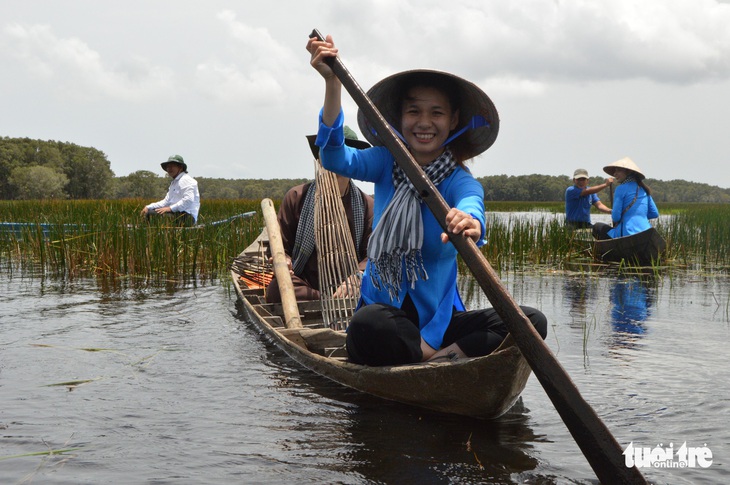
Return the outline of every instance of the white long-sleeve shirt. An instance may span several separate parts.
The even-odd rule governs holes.
[[[150,210],[169,206],[173,212],[186,212],[194,218],[197,224],[200,205],[200,198],[197,181],[185,172],[181,172],[171,183],[167,195],[163,200],[147,205],[146,208]]]

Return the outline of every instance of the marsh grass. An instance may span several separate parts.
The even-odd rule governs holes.
[[[488,202],[486,242],[481,251],[496,271],[525,271],[545,269],[561,269],[591,271],[603,266],[593,262],[590,252],[590,234],[567,229],[562,221],[563,203],[540,204],[520,202]],[[672,204],[660,207],[660,212],[671,217],[661,219],[656,225],[657,230],[666,239],[668,248],[661,266],[657,265],[651,269],[658,271],[665,267],[681,267],[710,272],[727,272],[730,266],[730,204]],[[620,272],[632,272],[635,268],[621,266],[614,268]],[[461,270],[467,271],[460,260]]]
[[[565,262],[580,256],[582,251],[587,247],[583,233],[567,229],[561,217],[557,216],[555,211],[560,207],[552,205],[536,208],[534,204],[530,205],[531,211],[526,211],[521,203],[510,203],[506,208],[516,211],[504,211],[505,207],[491,208],[500,212],[487,214],[486,243],[482,248],[482,252],[493,267],[498,271],[515,271],[539,267],[552,268],[563,268]]]
[[[697,268],[712,271],[727,271],[730,267],[730,211],[730,204],[694,204],[676,208],[675,216],[657,226],[657,230],[666,238],[668,247],[668,257],[678,263],[691,268]]]
[[[163,224],[145,224],[139,214],[146,201],[129,199],[108,201],[0,201],[0,222],[17,222],[32,223],[16,231],[0,231],[0,262],[4,271],[24,271],[65,278],[95,275],[107,286],[122,280],[145,283],[153,281],[175,284],[204,279],[213,280],[226,273],[229,262],[258,235],[263,225],[260,214],[248,219],[238,219],[219,225],[209,224],[244,212],[259,211],[260,200],[205,200],[201,208],[200,228],[183,229]],[[563,203],[487,202],[487,243],[481,250],[496,271],[577,270],[583,272],[594,271],[597,265],[592,260],[586,234],[565,228],[562,219]],[[730,264],[730,204],[669,204],[660,206],[661,213],[673,215],[657,223],[657,229],[667,241],[668,248],[663,265],[726,273]],[[460,260],[460,271],[469,272]]]
[[[200,227],[190,228],[175,227],[163,220],[147,224],[139,214],[146,202],[138,199],[105,201],[0,201],[0,222],[19,222],[28,223],[17,230],[0,232],[0,257],[7,271],[27,271],[57,277],[69,278],[95,276],[106,280],[125,279],[140,281],[167,281],[186,282],[203,279],[215,279],[225,272],[230,261],[259,234],[262,224],[260,215],[245,219],[237,219],[218,225],[208,224],[241,213],[259,210],[259,200],[206,200],[201,208]]]

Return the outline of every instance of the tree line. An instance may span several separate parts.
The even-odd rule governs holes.
[[[65,142],[35,140],[27,138],[0,137],[0,200],[29,199],[95,199],[140,198],[153,200],[164,198],[170,178],[151,171],[141,170],[118,178],[112,170],[110,162],[102,151]],[[565,189],[572,184],[571,177],[531,174],[515,176],[497,175],[476,178],[484,186],[485,201],[518,201],[551,202],[564,200]],[[231,179],[196,177],[202,199],[260,199],[266,197],[281,199],[290,187],[306,182],[306,179]],[[730,190],[706,184],[677,180],[666,181],[647,179],[657,203],[679,203],[690,202],[713,203],[730,203]],[[589,180],[591,185],[603,183],[604,177],[594,177]],[[610,193],[608,189],[598,195],[605,201],[610,201]]]

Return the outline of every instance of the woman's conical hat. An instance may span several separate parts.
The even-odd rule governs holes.
[[[459,123],[454,132],[470,124],[475,115],[481,116],[485,121],[484,125],[470,129],[459,137],[467,140],[469,147],[463,154],[463,160],[471,158],[487,150],[495,142],[499,129],[499,117],[496,109],[490,98],[478,86],[455,75],[446,72],[423,69],[417,69],[398,73],[385,78],[374,85],[367,94],[389,124],[397,130],[401,129],[398,122],[401,115],[401,97],[404,93],[404,87],[411,85],[417,85],[426,77],[443,79],[456,88],[457,93],[450,93],[458,99],[458,105],[453,108],[460,110]],[[359,109],[357,117],[360,130],[366,139],[373,145],[383,145],[382,141],[363,112]]]
[[[614,172],[616,168],[623,168],[632,171],[636,173],[639,179],[643,180],[645,176],[638,166],[628,157],[625,157],[621,159],[608,165],[603,168],[604,172],[614,177]]]

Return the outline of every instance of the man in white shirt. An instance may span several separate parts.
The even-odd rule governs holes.
[[[181,155],[173,155],[165,162],[161,163],[161,167],[173,180],[166,196],[163,200],[145,206],[142,210],[142,214],[148,219],[153,215],[171,216],[177,224],[191,226],[197,223],[200,205],[200,198],[197,181],[187,173],[187,166]]]

